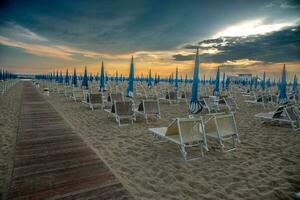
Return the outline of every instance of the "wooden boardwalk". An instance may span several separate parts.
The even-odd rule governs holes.
[[[102,199],[134,199],[113,174],[109,169],[72,129],[67,124],[64,120],[33,86],[28,82],[24,82],[24,92],[16,146],[14,169],[8,199]]]

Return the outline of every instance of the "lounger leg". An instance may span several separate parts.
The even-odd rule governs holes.
[[[184,145],[181,145],[180,148],[182,155],[185,161],[186,159],[187,161],[187,151],[186,153]]]

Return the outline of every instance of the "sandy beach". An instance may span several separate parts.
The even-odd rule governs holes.
[[[0,199],[5,199],[4,195],[6,194],[8,189],[8,185],[11,175],[13,167],[13,163],[15,146],[16,137],[17,133],[18,121],[20,109],[22,93],[22,85],[23,84],[19,83],[8,91],[4,96],[0,96],[0,137],[1,137],[0,144]]]
[[[111,119],[107,119],[107,113],[101,110],[92,111],[86,106],[80,103],[75,103],[71,100],[57,94],[51,94],[47,99],[61,114],[81,136],[101,157],[119,177],[121,182],[127,186],[136,199],[262,199],[292,199],[292,195],[300,189],[300,149],[299,145],[300,139],[299,133],[292,130],[290,126],[283,126],[263,124],[254,119],[254,114],[273,109],[264,109],[260,106],[246,105],[242,96],[238,96],[239,111],[236,115],[241,142],[235,151],[227,153],[216,152],[210,142],[210,150],[202,159],[189,162],[184,162],[176,145],[167,143],[157,144],[152,143],[152,139],[147,129],[151,127],[167,126],[175,117],[187,117],[187,107],[185,103],[177,104],[161,104],[162,119],[157,121],[152,120],[147,125],[142,117],[138,117],[137,122],[132,125],[120,127]]]
[[[151,119],[147,125],[142,117],[137,117],[137,121],[132,125],[119,127],[114,120],[107,118],[107,113],[99,109],[92,111],[85,105],[81,103],[76,103],[60,94],[51,93],[46,99],[64,118],[72,127],[109,167],[122,183],[136,199],[192,199],[271,199],[293,199],[293,194],[300,190],[300,149],[299,145],[300,139],[299,133],[292,130],[290,126],[280,126],[260,123],[252,116],[258,112],[271,110],[256,106],[249,106],[244,103],[244,97],[238,96],[237,100],[240,109],[236,116],[241,142],[236,150],[228,153],[222,153],[215,151],[211,142],[209,143],[210,151],[206,153],[204,157],[198,160],[187,162],[183,160],[177,146],[169,143],[153,143],[147,128],[152,127],[166,126],[176,117],[185,117],[187,112],[186,103],[174,104],[161,103],[162,120]],[[18,84],[9,91],[1,100],[1,113],[7,113],[1,116],[1,189],[2,195],[6,193],[11,173],[14,149],[22,92],[22,84]]]

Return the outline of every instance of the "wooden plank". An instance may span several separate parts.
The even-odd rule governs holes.
[[[24,91],[21,114],[17,139],[15,160],[13,176],[8,198],[13,199],[91,199],[134,199],[104,163],[67,124],[64,120],[55,110],[29,82],[24,82]]]

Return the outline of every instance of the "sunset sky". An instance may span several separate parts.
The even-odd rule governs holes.
[[[145,73],[151,68],[153,73],[158,72],[163,76],[170,75],[178,66],[180,75],[191,74],[196,47],[200,47],[200,73],[208,75],[214,74],[217,66],[229,74],[244,73],[262,74],[265,70],[270,77],[278,74],[285,62],[290,77],[295,73],[300,74],[300,0],[228,0],[224,1],[216,0],[203,1],[199,0],[185,0],[181,1],[171,0],[98,0],[93,1],[49,0],[32,1],[26,0],[15,1],[1,0],[0,11],[0,66],[11,71],[21,73],[44,73],[52,71],[76,68],[81,73],[85,64],[90,72],[97,73],[100,69],[100,61],[104,61],[105,67],[109,74],[113,74],[117,69],[120,74],[127,75],[129,71],[130,57],[134,56],[136,74]]]

